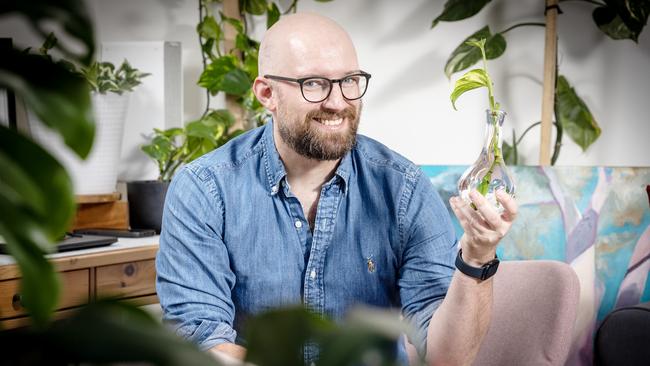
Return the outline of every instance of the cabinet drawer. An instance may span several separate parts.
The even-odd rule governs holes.
[[[156,276],[155,267],[155,260],[150,260],[136,261],[98,267],[96,269],[96,294],[97,298],[110,297],[125,298],[153,294],[155,293],[155,280]]]
[[[60,276],[62,288],[61,297],[57,306],[57,309],[69,308],[85,304],[89,301],[89,269],[84,269],[65,272],[60,273]],[[19,290],[20,286],[20,279],[16,278],[10,280],[0,281],[0,319],[4,319],[24,315],[26,312],[21,303]]]

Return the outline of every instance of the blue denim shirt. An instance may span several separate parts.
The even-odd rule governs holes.
[[[316,312],[337,320],[342,318],[350,307],[359,304],[385,308],[400,308],[404,316],[416,326],[418,337],[411,340],[422,355],[425,351],[426,335],[430,317],[445,296],[453,274],[457,242],[448,212],[430,182],[416,165],[370,138],[358,134],[356,145],[342,159],[332,179],[322,186],[314,228],[312,233],[299,201],[291,192],[284,167],[274,143],[272,121],[264,126],[248,132],[186,166],[174,178],[167,193],[157,262],[157,289],[165,320],[174,324],[178,333],[206,349],[225,342],[242,343],[241,330],[248,316],[276,307],[301,303]]]

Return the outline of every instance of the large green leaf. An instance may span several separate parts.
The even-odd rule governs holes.
[[[269,28],[279,20],[280,16],[280,12],[277,6],[274,2],[270,2],[268,5],[267,12],[267,29]]]
[[[507,45],[504,37],[499,33],[492,35],[488,26],[486,26],[468,37],[453,51],[446,64],[444,70],[447,77],[450,78],[452,74],[466,69],[477,63],[482,58],[480,49],[474,46],[467,44],[467,42],[473,40],[486,39],[485,50],[487,59],[494,59],[500,57],[505,51]]]
[[[322,346],[322,350],[319,356],[319,362],[323,365],[357,365],[362,364],[395,365],[394,355],[396,342],[404,333],[413,339],[413,329],[405,322],[401,320],[398,313],[364,307],[352,310],[341,325],[324,334],[320,335]]]
[[[303,366],[303,345],[316,345],[319,349],[319,365],[357,365],[361,364],[384,365],[394,364],[396,340],[403,334],[411,334],[411,328],[399,318],[399,314],[383,310],[376,310],[365,307],[353,310],[340,325],[313,314],[301,308],[276,309],[253,318],[247,324],[247,350],[246,361],[263,366]]]
[[[226,55],[219,58],[206,67],[199,80],[198,84],[207,89],[214,95],[221,91],[235,95],[243,95],[251,87],[251,81],[247,73],[239,68],[237,59],[232,55]]]
[[[209,15],[205,16],[197,26],[197,31],[202,38],[206,39],[210,39],[219,40],[221,37],[221,29],[219,25],[214,17]]]
[[[603,6],[595,9],[592,14],[593,20],[601,31],[614,40],[625,39],[629,39],[636,40],[637,35],[629,29],[615,10],[607,6]]]
[[[5,212],[0,217],[0,235],[5,238],[10,253],[16,260],[23,276],[21,291],[24,305],[30,312],[36,324],[41,326],[49,317],[57,303],[58,282],[52,267],[42,256],[53,247],[51,243],[61,237],[70,224],[75,208],[71,182],[64,168],[42,148],[31,140],[11,130],[0,126],[0,169],[3,173],[0,177],[0,212]]]
[[[304,366],[302,347],[309,341],[314,339],[317,329],[332,327],[330,323],[301,308],[290,308],[274,310],[251,319],[247,326],[247,341],[248,351],[246,357],[246,361],[259,365],[270,366]]]
[[[10,364],[48,364],[46,365],[136,363],[175,366],[200,366],[220,365],[209,353],[200,351],[196,346],[177,337],[142,310],[127,304],[115,302],[101,302],[86,306],[71,318],[57,323],[45,330],[36,332],[27,330],[10,334],[0,333],[0,341],[3,345],[3,360]]]
[[[601,30],[614,39],[629,38],[637,42],[640,34],[647,23],[648,16],[650,15],[650,1],[646,0],[605,0],[606,6],[597,8],[593,14],[594,20]],[[630,36],[624,36],[628,31]]]
[[[90,18],[86,12],[86,8],[82,0],[59,0],[55,1],[43,0],[32,0],[28,1],[20,0],[4,0],[0,2],[0,16],[6,14],[16,13],[20,14],[26,18],[37,32],[45,39],[50,32],[46,29],[53,23],[60,25],[72,38],[80,41],[81,48],[76,45],[75,50],[65,46],[62,42],[57,42],[56,47],[60,50],[67,56],[84,65],[90,65],[93,59],[95,49],[93,29]]]
[[[241,69],[237,68],[238,69],[231,70],[227,73],[224,76],[219,89],[229,94],[240,96],[244,95],[251,87],[252,83],[247,73]]]
[[[88,85],[82,76],[72,73],[63,66],[53,63],[44,57],[11,50],[0,58],[0,85],[11,89],[26,102],[28,106],[45,124],[54,129],[62,135],[66,144],[76,152],[80,157],[85,158],[92,146],[95,128],[92,111]]]
[[[473,69],[466,73],[459,79],[456,82],[453,90],[451,94],[451,100],[453,108],[456,109],[455,103],[458,98],[463,94],[468,91],[482,87],[489,87],[490,83],[490,79],[484,70],[480,69]]]
[[[601,130],[585,103],[576,93],[564,76],[560,75],[557,83],[555,101],[556,120],[568,134],[572,140],[578,144],[584,152],[600,136]]]
[[[257,15],[262,15],[266,12],[267,4],[266,0],[239,0],[240,4],[240,9],[242,9],[246,12],[250,14]]]
[[[478,13],[490,0],[447,0],[442,13],[436,17],[432,23],[431,28],[435,27],[440,21],[455,21],[468,18]]]

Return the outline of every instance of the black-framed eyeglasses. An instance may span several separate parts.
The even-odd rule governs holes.
[[[338,79],[330,79],[322,77],[309,77],[296,79],[287,77],[272,75],[264,75],[264,78],[275,80],[298,83],[301,88],[301,92],[305,100],[314,103],[322,102],[328,98],[332,90],[332,84],[338,83],[343,97],[348,100],[356,100],[361,98],[365,94],[371,74],[362,71],[348,75]]]

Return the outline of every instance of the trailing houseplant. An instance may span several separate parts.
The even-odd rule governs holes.
[[[555,103],[554,107],[556,136],[551,164],[555,163],[559,156],[563,137],[565,133],[584,151],[599,138],[601,129],[586,104],[571,85],[566,77],[556,72]],[[638,42],[638,38],[645,26],[650,12],[650,1],[604,0],[581,0],[594,6],[592,18],[597,28],[613,40],[628,39]],[[481,55],[475,48],[468,46],[465,42],[470,39],[486,38],[485,52],[488,59],[496,59],[506,51],[507,43],[504,35],[514,29],[531,26],[546,26],[541,22],[520,22],[494,34],[487,25],[466,38],[452,53],[446,63],[444,71],[447,77],[466,69],[480,61]],[[473,16],[482,10],[491,0],[474,0],[470,1],[448,0],[445,4],[442,12],[433,20],[432,29],[441,21],[460,21]],[[527,133],[542,122],[537,122],[532,124],[518,137],[513,129],[511,144],[504,143],[504,157],[509,164],[517,164],[519,160],[517,147]]]
[[[36,142],[0,124],[0,186],[0,235],[5,241],[22,274],[21,302],[28,310],[34,327],[12,332],[0,332],[0,342],[3,346],[2,363],[27,365],[34,364],[57,365],[126,362],[143,362],[161,365],[217,365],[212,358],[171,333],[143,311],[131,305],[105,301],[89,305],[65,321],[51,322],[59,297],[59,278],[44,255],[54,248],[54,242],[61,237],[72,220],[75,204],[71,182],[63,166]],[[81,157],[86,157],[92,146],[94,126],[89,86],[85,80],[65,67],[48,59],[13,48],[0,58],[0,86],[10,89],[24,100],[41,121],[59,131],[67,145]],[[300,309],[277,311],[258,321],[256,335],[270,337],[250,341],[250,358],[261,357],[260,365],[287,365],[299,363],[274,362],[282,355],[294,361],[300,358],[288,345],[303,342],[316,332],[323,341],[324,354],[342,357],[328,364],[349,364],[368,354],[376,361],[377,349],[402,331],[391,324],[398,317],[366,312],[360,314],[348,327],[337,327]],[[74,0],[54,2],[35,0],[30,2],[7,2],[0,5],[0,15],[18,14],[26,17],[38,33],[45,37],[47,33],[41,25],[55,23],[84,48],[76,53],[63,45],[56,46],[59,50],[86,67],[91,64],[94,52],[93,29],[82,2]],[[285,328],[290,320],[308,330],[292,338],[276,337],[278,329],[287,329],[286,334],[291,335],[295,329]],[[265,346],[272,340],[280,347],[268,350]]]
[[[456,81],[455,85],[450,97],[453,106],[456,110],[456,100],[465,92],[479,88],[487,87],[489,108],[487,112],[487,121],[484,145],[478,159],[463,174],[458,182],[459,196],[474,207],[469,195],[472,190],[476,190],[488,199],[488,201],[500,211],[503,209],[496,198],[496,192],[500,189],[513,196],[515,192],[515,185],[511,175],[505,164],[502,149],[502,126],[506,113],[500,109],[500,105],[494,100],[493,83],[487,69],[487,58],[485,50],[486,39],[480,39],[471,39],[466,42],[467,46],[478,49],[481,55],[483,63],[483,68],[476,68],[469,71]]]
[[[0,342],[3,346],[2,362],[10,364],[67,364],[71,362],[112,362],[128,360],[150,361],[159,364],[213,364],[211,358],[200,352],[196,348],[172,335],[144,312],[130,305],[107,302],[89,305],[65,323],[51,323],[51,316],[58,303],[60,285],[57,273],[44,255],[54,249],[54,244],[64,233],[73,218],[75,203],[71,182],[63,166],[36,142],[0,124],[0,166],[3,172],[0,176],[0,207],[0,233],[21,272],[21,304],[28,310],[33,327],[17,332],[0,332]],[[14,47],[0,57],[0,86],[11,90],[23,100],[40,121],[54,129],[63,137],[66,145],[82,158],[87,156],[93,144],[94,126],[89,85],[81,76],[62,65],[42,56],[23,52]],[[63,45],[54,46],[67,57],[86,67],[91,65],[94,53],[93,28],[81,2],[74,0],[53,2],[36,0],[29,2],[7,2],[0,6],[0,16],[17,14],[25,17],[39,35],[45,38],[47,33],[43,24],[56,24],[81,46],[74,51]]]

